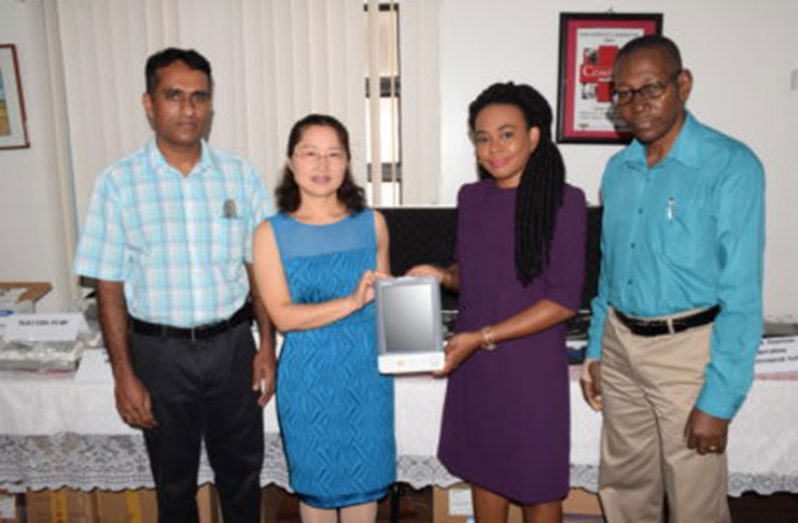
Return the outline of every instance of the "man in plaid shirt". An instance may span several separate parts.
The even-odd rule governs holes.
[[[78,248],[74,269],[77,274],[96,279],[101,329],[113,368],[117,410],[126,424],[143,429],[157,492],[160,521],[197,521],[197,509],[195,500],[201,443],[204,438],[226,522],[259,520],[260,474],[263,457],[263,422],[261,408],[273,394],[275,370],[274,338],[266,313],[251,281],[252,232],[274,209],[259,174],[249,161],[213,148],[205,140],[212,117],[212,83],[210,63],[196,51],[168,48],[149,57],[146,67],[146,86],[142,102],[156,138],[141,149],[109,166],[98,178]],[[250,328],[254,313],[260,333],[260,347],[257,351]]]

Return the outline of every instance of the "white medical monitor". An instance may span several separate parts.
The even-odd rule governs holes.
[[[402,277],[378,280],[375,284],[378,346],[378,364],[380,372],[388,374],[429,372],[443,368],[444,360],[439,282],[433,277]]]

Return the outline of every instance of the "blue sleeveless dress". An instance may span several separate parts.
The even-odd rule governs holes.
[[[311,330],[286,332],[278,364],[276,397],[279,420],[288,466],[291,487],[306,504],[319,508],[334,508],[372,501],[383,497],[396,477],[396,456],[394,432],[394,399],[392,378],[380,375],[377,366],[375,311],[373,302],[360,310],[331,324]],[[373,211],[366,210],[329,225],[311,225],[300,223],[284,213],[273,217],[271,221],[293,303],[318,303],[348,295],[355,289],[364,271],[376,269],[376,242]]]

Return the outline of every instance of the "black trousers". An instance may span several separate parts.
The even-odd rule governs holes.
[[[143,431],[156,489],[160,522],[196,522],[198,518],[196,498],[201,442],[203,438],[219,495],[225,523],[259,521],[260,503],[260,478],[264,449],[263,411],[257,404],[258,393],[251,390],[252,365],[256,350],[249,324],[245,322],[217,336],[203,340],[177,339],[131,333],[131,353],[136,374],[150,393],[157,428]]]

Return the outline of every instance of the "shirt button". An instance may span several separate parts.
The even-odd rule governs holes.
[[[643,209],[642,208],[638,208],[637,212],[639,213],[637,214],[641,214],[643,213]]]
[[[633,241],[630,245],[630,248],[633,249],[636,247],[635,241],[634,243]]]
[[[633,281],[634,280],[629,279],[627,282],[628,285],[632,285]]]

